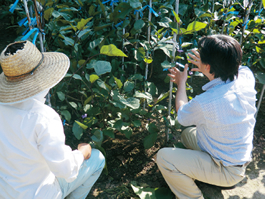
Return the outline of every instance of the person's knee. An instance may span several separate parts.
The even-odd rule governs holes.
[[[159,164],[165,159],[168,149],[169,148],[163,148],[161,149],[157,152],[156,157],[155,159],[157,164]]]
[[[99,162],[100,165],[103,165],[104,168],[105,164],[105,158],[101,151],[97,149],[92,149],[91,158],[98,160],[96,161]]]

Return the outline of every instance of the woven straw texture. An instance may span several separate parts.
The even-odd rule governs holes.
[[[2,52],[0,59],[1,65],[4,72],[0,76],[0,104],[9,104],[21,102],[27,99],[36,95],[42,91],[51,88],[61,81],[61,80],[65,75],[70,65],[69,59],[66,55],[62,53],[52,52],[43,52],[44,58],[42,63],[32,74],[28,74],[23,76],[14,78],[7,77],[4,75],[11,76],[16,76],[27,73],[36,67],[40,61],[42,57],[41,53],[39,51],[32,43],[28,41],[23,50],[19,50],[13,55],[4,56]],[[33,45],[28,45],[28,43],[31,44]]]

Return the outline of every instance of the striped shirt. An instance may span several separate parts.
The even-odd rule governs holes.
[[[256,101],[255,80],[253,74],[248,67],[241,66],[239,69],[239,73],[238,78],[233,81],[229,81],[224,82],[220,78],[216,78],[205,85],[202,88],[205,92],[197,96],[190,101],[179,108],[178,113],[178,122],[184,126],[196,125],[197,129],[197,141],[201,150],[222,161],[223,166],[242,165],[246,162],[251,160],[251,156],[254,126],[256,121],[254,115],[256,111],[255,103]]]

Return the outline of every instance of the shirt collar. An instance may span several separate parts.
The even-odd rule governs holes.
[[[222,81],[220,77],[218,78],[216,78],[204,85],[202,88],[203,91],[206,91],[218,85],[225,84],[225,83],[229,83],[231,81],[229,80],[225,81],[227,82]]]

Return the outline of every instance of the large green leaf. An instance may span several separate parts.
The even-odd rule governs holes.
[[[151,134],[145,137],[144,140],[144,145],[145,149],[149,149],[150,148],[154,145],[157,138],[157,133],[151,133]]]
[[[137,31],[138,30],[144,27],[145,23],[142,19],[138,20],[134,23],[134,27]]]
[[[94,74],[90,75],[90,82],[93,83],[98,79],[99,79],[99,76]]]
[[[77,30],[83,30],[83,29],[88,22],[93,18],[91,17],[92,18],[82,19],[78,22],[78,23],[76,27],[79,29]]]
[[[142,6],[142,5],[140,1],[138,0],[129,0],[130,4],[131,7],[135,9],[143,7]]]
[[[84,131],[75,121],[72,128],[72,131],[77,139],[80,140],[83,134],[83,130]]]
[[[62,114],[69,123],[71,119],[71,115],[69,111],[67,110],[62,110],[61,112],[61,116]]]
[[[65,97],[65,94],[62,92],[61,91],[57,92],[57,94],[58,98],[62,101],[64,101]]]
[[[264,9],[265,9],[265,0],[262,0]]]
[[[157,133],[159,131],[156,125],[154,125],[156,124],[152,122],[152,123],[146,125],[147,130],[151,133]]]
[[[93,136],[91,136],[92,141],[93,141],[99,146],[101,146],[102,142],[104,138],[103,133],[102,131],[97,129],[93,134]]]
[[[257,72],[255,75],[255,76],[259,81],[259,83],[264,84],[265,84],[265,74],[261,72]]]
[[[130,92],[134,89],[135,83],[130,81],[126,81],[124,84],[124,91],[126,92]]]
[[[199,21],[195,21],[191,23],[190,23],[187,28],[187,32],[184,33],[186,34],[190,34],[197,31],[204,29],[207,25],[206,23],[198,22]]]
[[[131,127],[127,126],[123,126],[121,129],[121,132],[125,134],[126,138],[130,139],[130,135],[131,136],[133,131]]]
[[[127,55],[125,54],[114,45],[112,44],[108,45],[103,45],[100,50],[100,54],[104,54],[110,56],[116,56],[127,57]]]
[[[51,17],[54,10],[53,6],[52,8],[48,8],[48,9],[44,11],[44,16],[45,20],[47,20],[48,21],[50,17]]]
[[[94,69],[98,76],[102,75],[106,73],[111,72],[112,67],[111,66],[110,62],[106,61],[96,61],[94,65]],[[91,80],[91,75],[90,78]]]
[[[112,138],[115,138],[115,135],[113,130],[111,129],[104,129],[106,130],[102,130],[104,135],[106,135]]]

